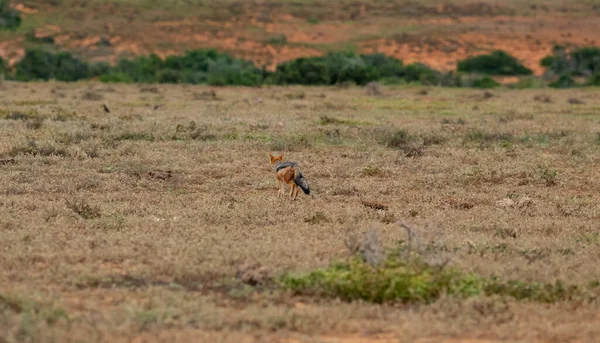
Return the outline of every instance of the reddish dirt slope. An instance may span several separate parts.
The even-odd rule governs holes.
[[[170,54],[179,54],[190,48],[215,48],[273,69],[278,63],[299,57],[320,55],[327,51],[350,48],[363,52],[380,52],[402,59],[407,63],[421,62],[440,70],[453,70],[458,60],[495,49],[502,49],[515,56],[538,75],[542,72],[538,61],[549,53],[555,44],[582,46],[599,45],[597,34],[600,30],[600,8],[572,4],[567,7],[530,6],[518,9],[478,2],[428,7],[404,1],[395,1],[395,8],[388,5],[357,5],[349,9],[324,6],[322,19],[317,19],[309,13],[288,11],[273,5],[239,5],[242,10],[230,11],[236,13],[204,18],[200,15],[208,9],[198,9],[188,16],[174,15],[156,10],[135,10],[113,4],[75,12],[72,16],[90,12],[82,21],[58,20],[47,20],[35,30],[36,36],[52,36],[60,48],[71,50],[91,60],[117,61],[117,57],[154,53],[163,57]],[[0,55],[14,64],[23,54],[24,41],[23,35],[0,41]],[[17,4],[25,19],[41,20],[62,9],[56,8],[30,8]]]

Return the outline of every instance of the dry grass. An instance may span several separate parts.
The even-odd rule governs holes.
[[[497,90],[493,98],[483,99],[481,91],[431,88],[425,97],[411,88],[386,88],[383,97],[368,97],[363,89],[271,88],[219,88],[219,101],[196,97],[209,89],[189,86],[157,86],[151,93],[133,85],[114,85],[111,93],[98,84],[61,84],[65,97],[57,98],[51,91],[57,84],[22,84],[7,82],[0,110],[4,113],[36,113],[35,117],[52,119],[32,128],[29,116],[0,119],[0,162],[0,186],[0,328],[4,341],[129,341],[139,336],[143,341],[299,341],[366,342],[398,338],[442,341],[440,337],[522,341],[592,341],[600,332],[597,301],[568,301],[546,304],[490,297],[463,299],[444,297],[428,305],[376,305],[296,296],[261,284],[263,276],[292,271],[308,271],[348,256],[347,239],[376,228],[384,246],[408,238],[395,222],[402,219],[420,229],[421,238],[452,254],[451,265],[468,272],[514,280],[586,285],[600,281],[598,225],[600,184],[597,165],[600,99],[593,90]],[[283,150],[287,158],[299,162],[314,194],[293,202],[277,198],[277,186],[269,168],[267,151]],[[99,102],[82,99],[84,91],[99,94],[112,111],[105,114]],[[535,101],[536,96],[549,96],[553,102]],[[578,98],[584,103],[571,105],[568,98]],[[291,93],[305,96],[288,98]]]

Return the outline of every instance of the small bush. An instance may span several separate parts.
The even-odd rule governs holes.
[[[475,130],[468,132],[465,136],[464,140],[468,142],[488,143],[495,142],[499,142],[508,143],[512,142],[516,139],[512,134],[508,133],[491,133],[479,130]]]
[[[8,65],[5,60],[1,57],[0,58],[0,75],[2,75],[2,76],[6,74],[8,70]]]
[[[25,40],[29,42],[35,43],[46,44],[54,44],[55,42],[54,38],[51,36],[49,36],[37,37],[35,33],[35,29],[32,29],[26,33],[25,36]]]
[[[331,78],[328,65],[325,59],[321,57],[316,57],[314,58],[299,58],[292,61],[286,62],[278,65],[276,71],[271,77],[271,78],[275,84],[293,84],[316,85],[326,85],[331,84]]]
[[[458,62],[458,71],[476,73],[480,73],[494,75],[531,75],[532,71],[524,66],[514,57],[501,50],[497,50],[489,54],[466,58],[466,59]]]
[[[357,55],[353,53],[335,52],[324,56],[307,58],[301,58],[278,65],[276,72],[270,76],[270,82],[277,84],[295,84],[318,85],[327,85],[353,83],[360,85],[364,85],[368,83],[385,77],[389,78],[394,77],[402,77],[404,73],[403,61],[380,54]]]
[[[597,73],[596,73],[589,78],[587,84],[589,86],[600,86],[600,72],[599,72]]]
[[[89,77],[97,77],[105,75],[110,73],[110,64],[109,64],[105,62],[100,62],[96,63],[91,63],[89,66]]]
[[[99,79],[101,82],[108,83],[131,83],[133,82],[132,78],[128,75],[124,73],[118,72],[109,72],[108,74],[100,75]]]
[[[506,281],[496,277],[483,277],[473,273],[466,273],[452,267],[448,267],[445,262],[438,264],[428,263],[422,252],[411,250],[410,243],[401,242],[399,246],[384,253],[370,245],[365,249],[364,244],[346,244],[355,254],[346,261],[333,262],[329,267],[302,274],[283,274],[276,278],[276,282],[282,287],[298,294],[335,297],[347,301],[360,300],[376,303],[430,303],[443,296],[467,297],[485,295],[495,295],[511,297],[516,299],[550,303],[584,297],[585,288],[575,285],[566,285],[559,281],[552,283],[528,282],[517,280]],[[368,258],[375,251],[379,251],[378,258],[374,261]],[[433,251],[436,247],[430,246],[421,251]]]
[[[398,130],[391,136],[388,143],[388,147],[390,147],[396,149],[401,149],[409,144],[413,141],[413,137],[405,130]]]
[[[32,141],[29,143],[12,147],[8,152],[9,156],[14,157],[20,155],[27,155],[48,157],[51,156],[56,156],[65,157],[69,155],[66,150],[56,147],[52,145],[48,144],[42,146],[38,146],[36,142]]]
[[[381,170],[377,167],[371,166],[367,166],[361,171],[361,175],[364,176],[368,177],[380,175],[382,174]]]
[[[84,219],[92,219],[101,217],[100,207],[90,206],[86,201],[82,200],[67,200],[66,203],[67,208],[71,209],[72,211],[76,213]]]
[[[439,83],[441,75],[439,72],[423,64],[419,63],[412,63],[414,64],[407,65],[404,70],[403,76],[406,82],[419,82],[424,85],[436,85]]]
[[[38,119],[43,119],[43,116],[38,113],[34,108],[30,110],[24,112],[22,111],[7,111],[3,114],[5,115],[0,115],[0,118],[8,120],[23,120]]]
[[[35,49],[27,49],[24,58],[17,63],[15,67],[15,78],[20,81],[30,81],[55,79],[61,81],[75,81],[88,78],[90,76],[89,72],[89,68],[87,64],[74,57],[70,53],[62,52],[56,54],[37,48]]]
[[[472,81],[472,87],[477,88],[483,89],[487,89],[494,88],[500,86],[500,83],[499,83],[489,76],[484,76],[484,77],[476,79]]]
[[[557,176],[558,178],[558,172],[555,170],[551,170],[546,168],[541,170],[541,178],[543,181],[546,187],[550,187],[555,186],[558,184]]]
[[[71,82],[75,81],[89,78],[89,67],[87,63],[83,62],[78,59],[74,57],[69,53],[64,52],[60,52],[54,56],[55,64],[55,69],[53,73],[54,78],[59,81]]]
[[[82,98],[83,100],[94,101],[99,101],[104,99],[104,96],[101,94],[97,92],[92,89],[88,89],[83,93]]]
[[[412,136],[405,130],[400,130],[389,136],[387,142],[387,146],[393,149],[399,150],[403,151],[406,157],[411,157],[415,158],[423,155],[423,146],[417,141],[416,137]]]
[[[13,9],[8,6],[9,0],[0,0],[0,30],[14,30],[18,28],[21,24],[21,20],[20,13]]]
[[[267,44],[274,45],[284,45],[288,43],[287,36],[284,34],[278,34],[268,39]]]
[[[44,119],[39,117],[31,120],[27,120],[25,123],[25,127],[28,129],[37,130],[41,128],[42,128]]]
[[[15,69],[16,73],[15,78],[20,81],[48,80],[52,78],[54,75],[55,64],[54,57],[51,53],[40,49],[27,49],[24,57],[16,64]]]
[[[576,87],[577,85],[573,78],[567,75],[561,75],[558,80],[555,81],[550,84],[550,87],[557,88],[569,88]]]
[[[144,141],[154,141],[155,139],[154,135],[150,133],[142,132],[126,132],[116,137],[115,140],[119,141],[120,140],[125,140]]]
[[[527,77],[518,81],[517,83],[509,85],[510,88],[519,89],[532,89],[543,88],[544,86],[544,82],[541,78],[531,77]]]
[[[563,47],[557,45],[553,50],[552,55],[546,57],[541,60],[540,64],[548,69],[548,73],[557,75],[561,75],[559,79],[551,84],[552,87],[559,88],[568,88],[576,86],[572,77],[579,76],[588,78],[587,85],[600,85],[600,77],[596,76],[600,73],[600,48],[596,47],[584,47],[568,51]]]

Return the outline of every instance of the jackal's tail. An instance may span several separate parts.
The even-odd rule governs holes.
[[[308,195],[310,194],[310,190],[309,185],[307,181],[303,176],[299,168],[297,166],[295,169],[296,175],[294,181],[294,183],[300,187],[303,191],[304,193]]]

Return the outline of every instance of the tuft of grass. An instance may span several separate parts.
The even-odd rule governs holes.
[[[364,176],[368,177],[380,175],[382,174],[382,172],[378,167],[372,166],[367,166],[361,171],[361,175]]]
[[[93,136],[94,135],[86,132],[76,132],[74,133],[61,133],[57,136],[55,140],[60,143],[65,145],[78,144],[82,142],[82,141],[86,141],[92,138]]]
[[[83,100],[92,101],[99,101],[104,99],[104,96],[101,94],[96,92],[96,91],[89,89],[83,93],[82,98]]]
[[[391,136],[389,140],[387,146],[396,149],[401,149],[406,146],[410,144],[413,140],[413,137],[405,130],[398,130]]]
[[[66,203],[67,208],[71,209],[72,211],[76,213],[84,219],[93,219],[101,217],[100,208],[96,206],[92,206],[88,204],[85,200],[77,199],[72,200],[67,200]]]
[[[30,106],[45,105],[49,105],[56,104],[56,100],[18,100],[11,102],[15,105],[20,106]]]
[[[30,109],[26,111],[12,110],[0,110],[0,118],[8,120],[23,120],[21,121],[40,119],[45,119],[34,109]]]
[[[274,137],[269,143],[269,149],[276,151],[296,151],[312,147],[314,143],[314,139],[311,139],[308,135],[302,134],[297,135],[283,136],[278,137]]]
[[[492,133],[486,132],[482,130],[472,130],[466,134],[464,138],[464,142],[475,142],[481,144],[500,143],[505,146],[509,145],[515,141],[515,137],[509,133]]]
[[[419,157],[423,155],[423,145],[418,142],[415,136],[411,135],[405,130],[398,130],[393,134],[386,139],[386,145],[390,148],[403,151],[406,157]]]
[[[432,133],[427,134],[422,136],[423,146],[440,145],[444,144],[447,140],[447,138],[441,135],[433,133]]]
[[[119,141],[123,140],[144,141],[154,141],[155,139],[154,135],[150,133],[144,132],[125,132],[115,137],[115,140]]]
[[[27,129],[36,130],[42,128],[44,120],[43,118],[36,118],[34,119],[28,120],[25,122],[25,126]]]
[[[269,38],[266,43],[270,45],[286,45],[288,42],[287,36],[284,34],[278,34]]]
[[[324,213],[320,212],[316,212],[314,215],[308,218],[305,218],[304,222],[314,225],[331,222],[331,221]]]
[[[358,126],[371,125],[373,124],[365,121],[361,121],[349,119],[345,119],[332,117],[328,116],[321,116],[320,119],[319,124],[322,125],[337,125],[354,126],[352,127]]]
[[[541,174],[541,178],[547,188],[548,187],[556,186],[558,183],[557,176],[558,178],[558,173],[556,170],[552,170],[547,168],[543,168],[540,172]]]
[[[320,23],[322,21],[316,16],[311,16],[307,18],[307,22],[310,24],[315,25]]]
[[[79,118],[78,114],[74,111],[61,108],[56,108],[56,112],[52,118],[54,120],[63,122],[71,120],[75,120]]]
[[[30,319],[33,317],[38,318],[44,321],[48,324],[52,324],[62,319],[69,321],[69,316],[63,309],[22,297],[11,294],[6,294],[0,293],[0,313],[5,313],[5,311],[15,312],[13,313],[21,314],[22,318],[26,318]]]
[[[69,156],[68,152],[62,148],[58,148],[52,145],[46,144],[39,147],[35,141],[31,141],[26,144],[14,146],[9,150],[8,155],[14,157],[20,155],[25,155],[42,156],[46,157],[51,156],[57,156],[64,157]]]

